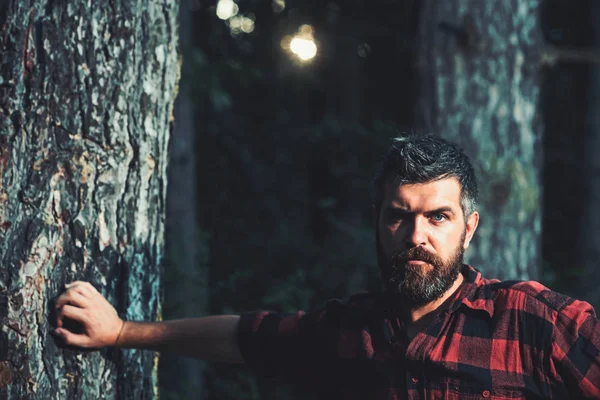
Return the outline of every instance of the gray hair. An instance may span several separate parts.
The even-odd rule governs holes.
[[[409,184],[425,183],[452,177],[457,178],[461,187],[461,206],[466,220],[476,209],[478,190],[474,169],[469,159],[460,148],[448,141],[430,134],[425,135],[411,134],[407,136],[395,138],[388,152],[384,158],[376,174],[374,182],[375,186],[374,203],[378,211],[384,198],[385,183],[391,178],[395,179],[400,185]]]

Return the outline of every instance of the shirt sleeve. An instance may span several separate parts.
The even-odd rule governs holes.
[[[558,313],[554,330],[551,357],[551,371],[563,384],[568,392],[568,398],[589,399],[600,399],[600,322],[596,317],[594,310],[588,303],[574,300],[565,307]]]
[[[238,332],[238,344],[245,363],[258,375],[268,378],[276,378],[291,383],[299,383],[306,385],[322,377],[321,371],[327,361],[327,347],[328,335],[324,326],[325,310],[307,314],[301,311],[293,314],[282,314],[263,311],[248,313],[241,316]]]

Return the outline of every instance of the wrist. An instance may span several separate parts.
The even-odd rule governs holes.
[[[120,319],[121,323],[120,328],[118,334],[116,338],[113,346],[116,347],[123,347],[123,340],[125,336],[124,334],[125,328],[126,330],[125,326],[127,323],[127,321],[121,320]]]

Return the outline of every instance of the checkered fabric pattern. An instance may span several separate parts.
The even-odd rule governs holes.
[[[238,332],[238,342],[246,363],[260,375],[294,383],[326,399],[600,399],[600,325],[591,306],[552,291],[536,282],[503,282],[482,278],[480,272],[467,265],[462,270],[465,281],[448,305],[430,325],[409,342],[397,311],[383,293],[352,296],[348,302],[330,301],[320,310],[310,313],[281,314],[269,312],[256,312],[242,315]]]

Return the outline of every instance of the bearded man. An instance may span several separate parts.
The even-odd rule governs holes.
[[[600,398],[600,325],[590,305],[553,292],[536,282],[503,282],[483,278],[477,270],[463,263],[463,254],[471,242],[479,221],[476,205],[478,191],[473,168],[465,154],[451,143],[433,136],[408,136],[394,141],[377,174],[374,208],[378,260],[385,288],[382,293],[355,295],[346,302],[332,300],[316,312],[287,315],[265,312],[148,323],[121,320],[114,309],[88,282],[72,282],[57,301],[57,334],[66,344],[88,348],[112,346],[170,351],[207,360],[246,364],[263,377],[277,377],[302,386],[326,399],[565,399]],[[78,321],[84,329],[81,333],[70,332],[63,324],[65,317]]]

